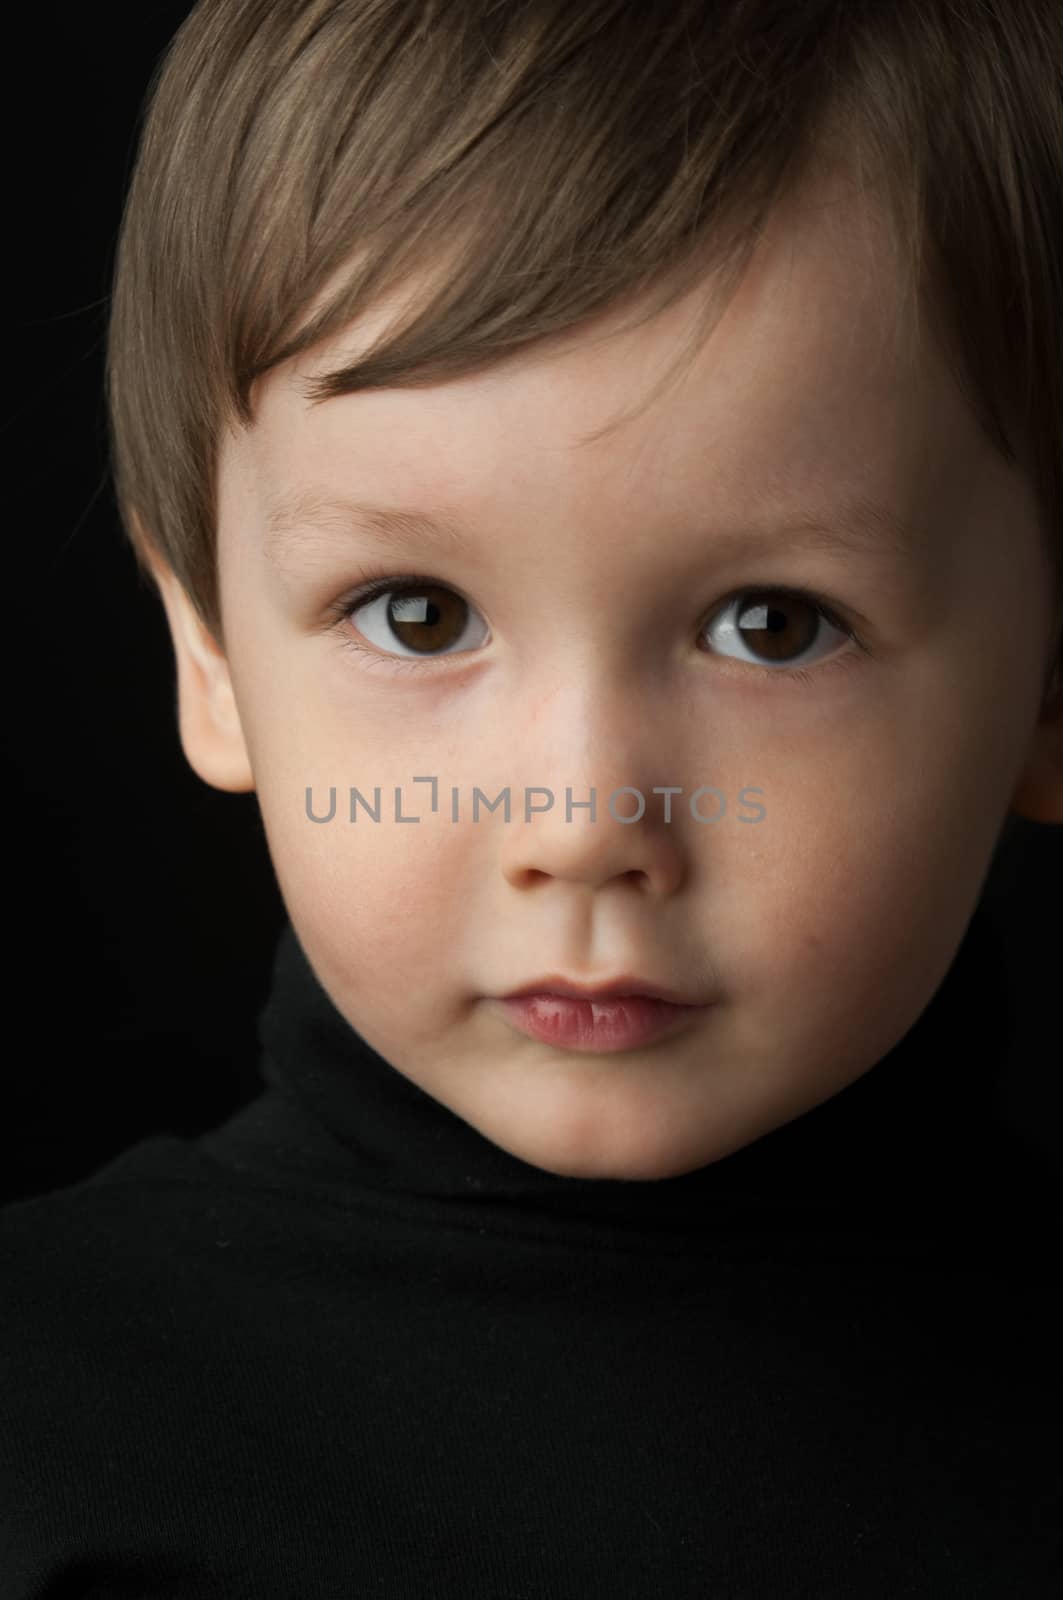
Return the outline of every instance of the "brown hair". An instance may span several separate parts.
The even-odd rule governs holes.
[[[1056,629],[1063,623],[1063,15],[1058,0],[717,0],[310,0],[199,0],[155,67],[117,248],[107,358],[111,458],[120,513],[145,575],[148,537],[223,644],[216,566],[216,462],[222,429],[253,426],[252,385],[272,368],[334,335],[408,281],[424,286],[375,350],[303,390],[312,402],[367,388],[424,384],[473,372],[649,294],[644,322],[704,281],[713,285],[696,340],[643,404],[693,361],[737,286],[771,207],[813,162],[840,150],[860,174],[863,193],[883,187],[902,289],[895,333],[931,302],[954,373],[996,449],[1030,471],[1055,579]]]

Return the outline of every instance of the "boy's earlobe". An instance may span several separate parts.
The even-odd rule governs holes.
[[[1063,687],[1054,687],[1052,693],[1046,698],[1023,771],[1011,801],[1010,809],[1031,822],[1063,824]]]
[[[167,617],[176,658],[180,739],[186,758],[197,775],[214,788],[233,793],[254,792],[255,783],[226,657],[203,622],[178,579],[162,560],[150,554],[149,560]]]

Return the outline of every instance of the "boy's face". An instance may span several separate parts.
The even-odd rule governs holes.
[[[867,1071],[909,1030],[939,985],[964,936],[1010,804],[1045,766],[1041,695],[1051,616],[1032,488],[991,452],[931,338],[907,366],[885,340],[897,293],[884,231],[861,226],[842,192],[780,209],[744,284],[689,375],[644,415],[584,449],[578,441],[646,393],[693,324],[693,301],[609,344],[571,335],[554,361],[535,351],[487,373],[421,390],[363,393],[312,407],[297,387],[378,333],[381,316],[260,385],[256,428],[224,442],[219,485],[220,575],[228,657],[215,650],[172,581],[163,589],[178,654],[183,746],[195,770],[220,788],[256,788],[281,891],[307,956],[338,1009],[386,1060],[498,1145],[537,1167],[576,1177],[661,1179],[716,1161],[822,1102]],[[535,1041],[513,1027],[496,998],[548,973],[588,984],[631,973],[713,1004],[649,1046],[591,1055]],[[383,545],[353,520],[268,542],[268,509],[279,497],[307,490],[443,516],[460,525],[461,544]],[[798,517],[830,527],[854,496],[877,504],[916,530],[907,554],[874,537],[863,551],[805,547],[788,529]],[[379,600],[336,622],[329,611],[367,576],[432,579],[437,626]],[[774,598],[783,632],[726,633],[727,619],[758,626],[747,591],[806,590],[854,630],[864,650],[804,602]],[[615,821],[607,800],[628,785],[646,798],[641,821]],[[471,811],[474,788],[492,801],[508,785],[513,811]],[[551,790],[554,808],[525,820],[525,793]],[[348,820],[352,785],[381,811]],[[635,795],[614,799],[617,818],[637,813]]]

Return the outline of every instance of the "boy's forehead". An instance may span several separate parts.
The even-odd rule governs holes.
[[[687,340],[705,301],[719,308],[720,321],[709,337],[710,357],[699,366],[702,378],[721,366],[725,346],[738,345],[747,358],[760,352],[769,364],[819,348],[820,356],[854,350],[858,365],[880,357],[897,327],[898,280],[894,262],[893,232],[884,209],[871,190],[856,190],[843,169],[813,170],[779,200],[769,215],[737,290],[727,296],[721,271],[709,266],[693,290],[641,327],[627,328],[651,302],[652,290],[621,308],[606,306],[592,317],[508,354],[473,374],[446,381],[445,405],[460,405],[466,394],[502,396],[514,386],[526,393],[539,382],[549,393],[601,383],[630,390],[665,366]],[[381,296],[334,338],[257,379],[251,393],[257,409],[285,399],[310,409],[303,392],[306,383],[366,354],[412,305],[424,302],[426,290],[444,282],[458,264],[460,252],[452,247],[441,256],[433,273],[420,272]],[[304,327],[333,297],[365,255],[354,252],[311,301],[297,326]],[[438,386],[381,391],[432,404]]]
[[[709,483],[722,506],[749,511],[751,494],[767,508],[833,490],[853,502],[888,502],[899,476],[911,500],[919,500],[979,443],[978,431],[933,340],[897,341],[900,290],[888,219],[871,197],[838,181],[802,186],[776,208],[740,283],[688,372],[647,411],[601,439],[586,439],[636,402],[680,355],[715,284],[712,272],[694,290],[641,327],[629,328],[636,307],[613,310],[485,369],[437,385],[367,391],[312,404],[305,385],[364,354],[387,330],[415,287],[381,301],[339,336],[258,380],[255,426],[235,442],[253,492],[259,527],[278,540],[310,510],[339,513],[343,502],[393,503],[402,511],[433,508],[442,526],[448,504],[475,515],[495,497],[501,483],[542,493],[544,470],[570,493],[591,492],[620,472],[666,479],[672,503],[703,496]],[[893,504],[898,524],[906,507]]]

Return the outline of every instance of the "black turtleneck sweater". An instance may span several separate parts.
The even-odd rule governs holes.
[[[1059,1600],[1063,1593],[1063,1410],[1058,1177],[1008,1125],[1000,1089],[1010,1021],[998,950],[981,904],[947,977],[906,1038],[865,1076],[824,1104],[716,1164],[667,1181],[579,1180],[548,1174],[503,1151],[400,1074],[351,1029],[319,986],[291,929],[283,935],[261,1028],[263,1095],[201,1138],[149,1137],[81,1183],[0,1210],[0,1600],[214,1597],[227,1600],[833,1600]]]

